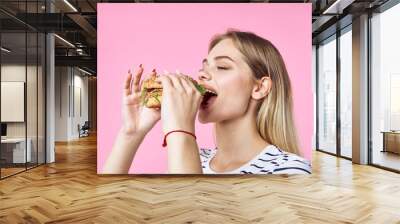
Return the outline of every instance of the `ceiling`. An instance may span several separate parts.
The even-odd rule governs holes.
[[[198,1],[171,1],[165,0],[161,1],[153,0],[118,0],[48,0],[47,8],[45,0],[0,0],[0,19],[2,32],[9,33],[3,38],[10,38],[6,41],[18,50],[18,46],[24,46],[25,40],[19,32],[23,31],[27,28],[32,31],[47,32],[55,32],[60,38],[55,38],[56,50],[56,65],[65,65],[86,67],[92,71],[96,72],[96,66],[97,48],[96,44],[97,32],[97,18],[96,5],[103,2],[114,3],[156,3],[179,2],[200,2]],[[293,0],[289,1],[281,0],[251,0],[247,1],[239,0],[205,0],[201,2],[252,3],[264,2],[273,3],[312,3],[313,43],[317,42],[336,31],[337,21],[341,19],[341,26],[346,26],[346,21],[351,24],[351,17],[367,10],[375,8],[388,0]],[[70,44],[67,43],[61,39],[67,40]],[[30,52],[29,47],[35,45],[29,45],[28,50]]]

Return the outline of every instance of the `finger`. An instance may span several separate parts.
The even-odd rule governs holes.
[[[186,92],[189,93],[194,91],[193,87],[191,86],[189,82],[190,82],[188,77],[184,75],[180,75],[182,85]]]
[[[204,96],[201,93],[195,85],[193,81],[194,80],[188,79],[188,83],[194,91],[195,93],[196,96],[197,94],[199,101],[198,99],[198,104],[199,106]]]
[[[187,75],[185,75],[182,73],[177,69],[176,71],[176,75],[179,79],[183,87],[186,89],[187,85],[187,82],[185,86],[184,83],[187,79],[188,81],[188,79]]]
[[[169,76],[171,77],[170,78],[173,84],[174,88],[178,90],[179,91],[183,91],[181,92],[185,91],[183,86],[182,85],[181,81],[182,77],[181,79],[178,75],[174,74]]]
[[[132,75],[129,69],[128,74],[125,79],[124,86],[124,95],[127,96],[131,94],[131,85]]]
[[[133,78],[133,91],[138,92],[140,91],[140,87],[139,85],[143,72],[144,69],[143,68],[142,64],[140,64],[138,70],[137,69],[136,73]]]
[[[187,80],[189,84],[191,87],[192,88],[199,92],[200,93],[196,87],[193,80],[192,81],[190,77],[187,77]]]
[[[156,69],[153,69],[150,75],[152,77],[156,77],[157,71],[156,73]]]
[[[164,90],[168,90],[172,88],[173,88],[173,84],[172,81],[171,81],[169,76],[164,75],[157,77],[157,79],[155,80],[161,81],[163,88],[163,92]]]
[[[156,82],[160,83],[161,85],[161,81],[160,81],[156,78],[158,77],[157,74],[156,69],[153,69],[150,75],[151,78],[155,78]]]

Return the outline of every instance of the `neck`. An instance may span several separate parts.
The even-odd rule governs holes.
[[[257,129],[256,122],[256,115],[247,112],[244,116],[234,119],[216,123],[215,126],[216,138],[216,142],[218,150],[218,158],[224,158],[225,161],[236,161],[240,160],[244,161],[248,161],[262,151],[268,144],[260,135]]]

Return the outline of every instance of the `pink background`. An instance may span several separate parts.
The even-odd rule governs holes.
[[[311,4],[269,4],[263,3],[225,4],[121,4],[99,3],[98,8],[98,135],[97,169],[100,174],[104,163],[111,149],[117,133],[121,125],[121,103],[123,80],[129,68],[135,70],[141,62],[147,75],[154,67],[161,73],[165,70],[172,71],[178,70],[197,78],[196,71],[200,68],[202,59],[207,56],[207,49],[209,41],[214,34],[225,32],[228,27],[253,32],[271,41],[280,51],[285,61],[290,76],[294,94],[295,119],[302,149],[306,158],[311,159],[311,153],[313,129],[313,99],[311,82]],[[129,173],[165,173],[167,168],[167,151],[161,147],[163,137],[160,121],[147,136],[139,148]],[[199,147],[215,148],[213,133],[213,124],[202,124],[196,121],[196,132]]]

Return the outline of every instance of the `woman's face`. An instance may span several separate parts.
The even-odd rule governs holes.
[[[199,83],[204,85],[208,89],[210,89],[217,93],[217,97],[211,97],[206,104],[201,104],[199,112],[199,121],[202,123],[219,122],[239,117],[245,114],[247,110],[251,96],[253,80],[250,68],[243,59],[243,56],[235,46],[231,39],[224,39],[217,44],[209,53],[207,57],[203,61],[202,69],[199,72]]]

